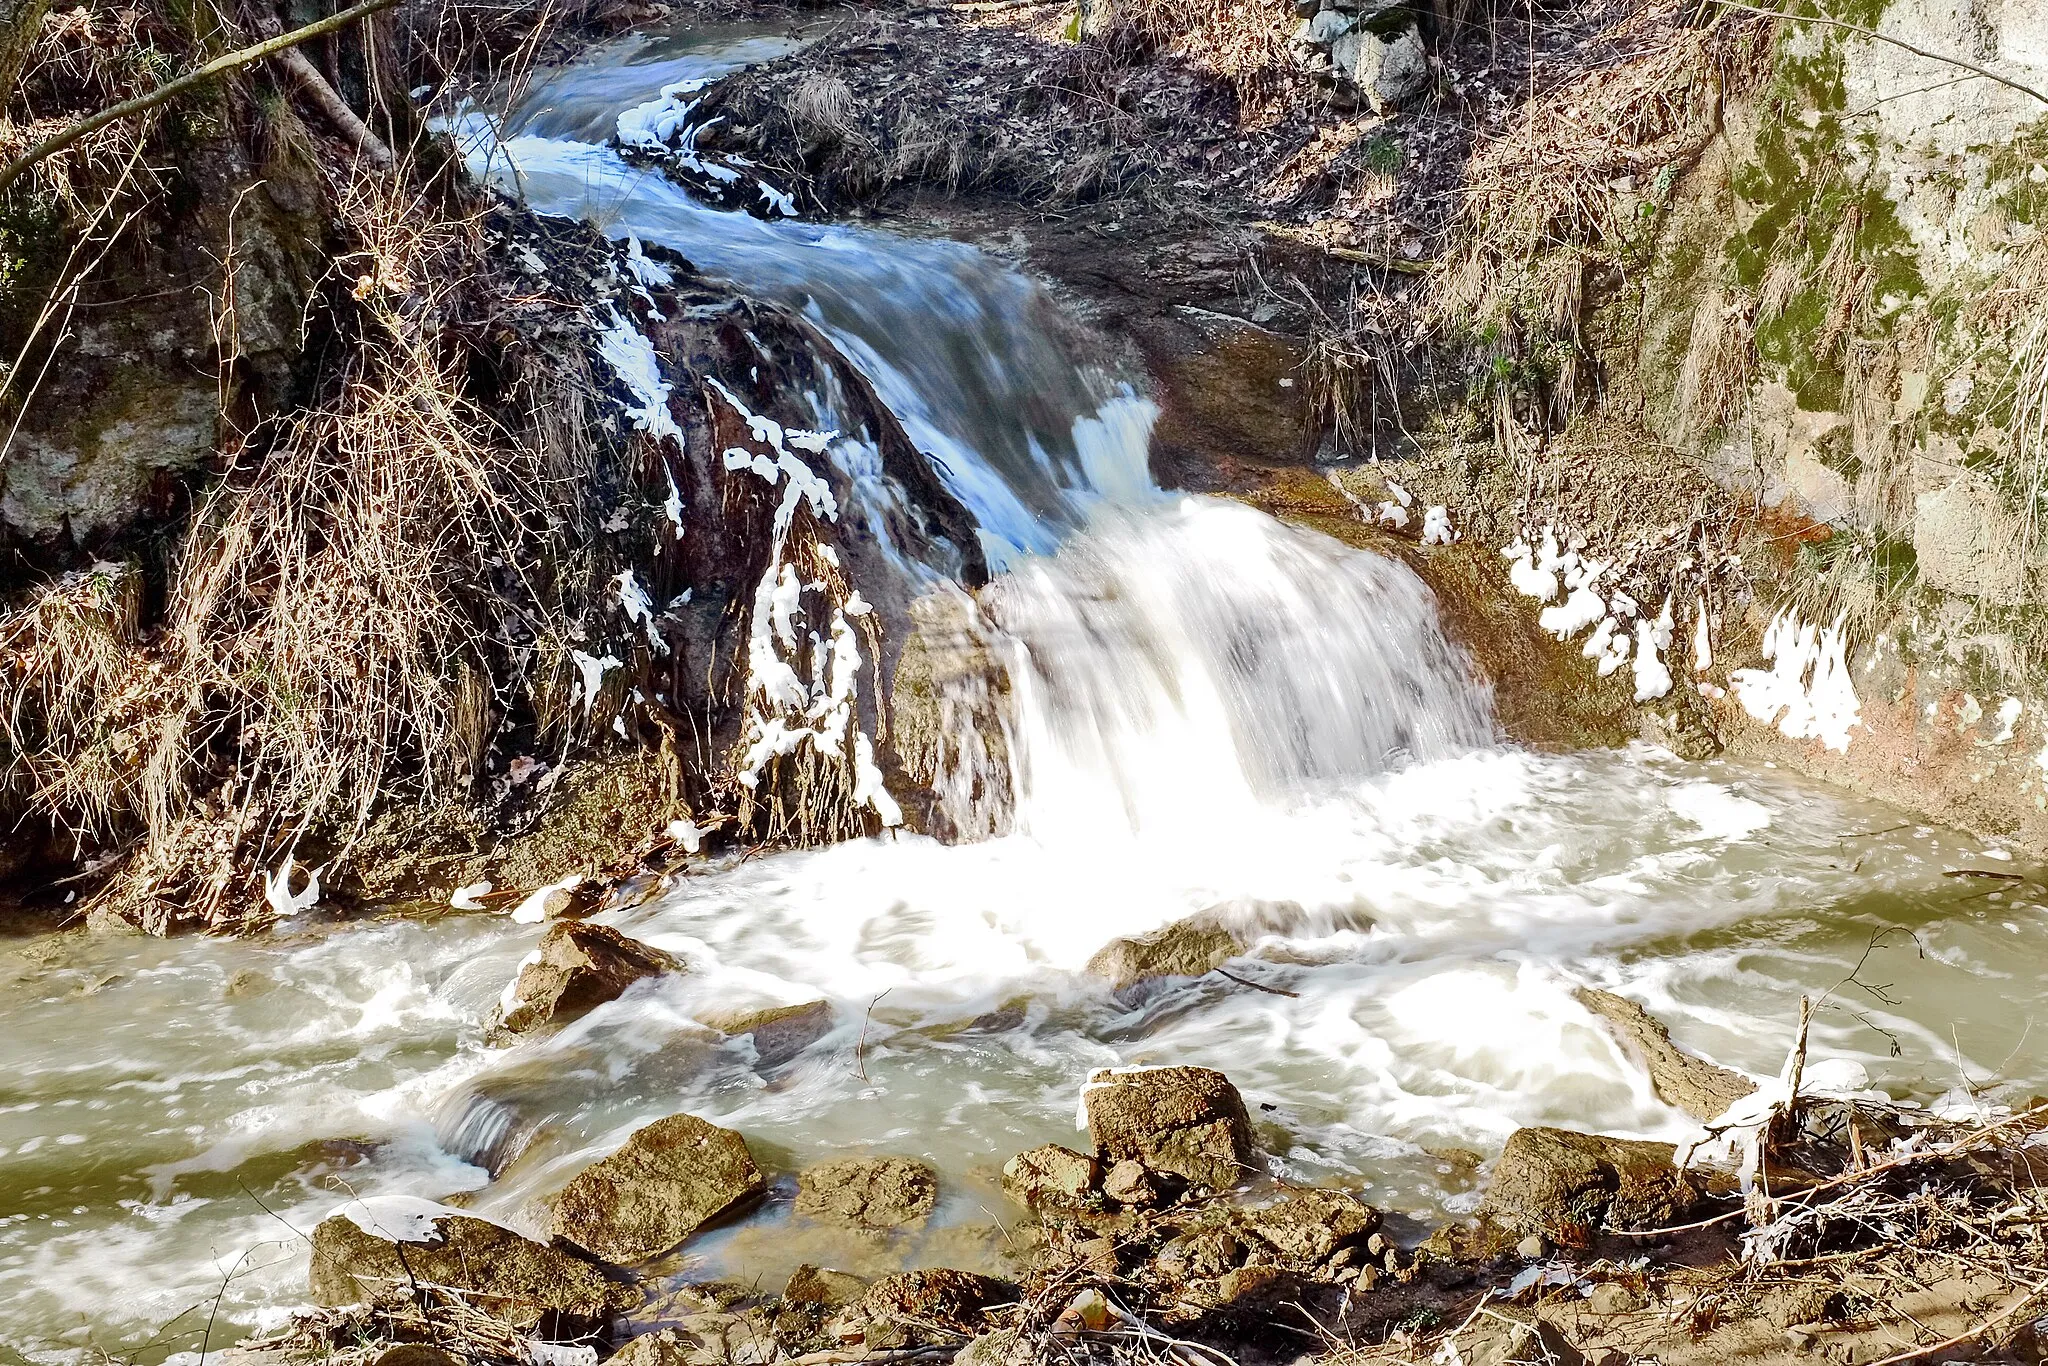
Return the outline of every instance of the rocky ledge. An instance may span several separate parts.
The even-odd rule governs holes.
[[[1877,1363],[2041,1360],[2034,1325],[2048,1273],[2048,1204],[2028,1156],[2048,1135],[2048,1103],[1956,1123],[1890,1100],[1796,1051],[1786,1081],[1758,1085],[1678,1051],[1639,1006],[1608,1008],[1621,1038],[1668,1076],[1676,1066],[1732,1097],[1694,1149],[1551,1128],[1523,1128],[1506,1140],[1474,1216],[1426,1232],[1343,1189],[1295,1185],[1258,1146],[1243,1098],[1221,1073],[1188,1066],[1097,1072],[1084,1087],[1091,1151],[1044,1145],[1008,1160],[1001,1183],[1022,1214],[1002,1228],[1003,1272],[919,1266],[876,1278],[805,1264],[776,1290],[691,1277],[690,1241],[748,1209],[774,1185],[794,1189],[792,1234],[807,1224],[836,1226],[906,1255],[927,1222],[947,1223],[946,1187],[931,1166],[908,1156],[849,1157],[778,1173],[766,1147],[688,1114],[654,1121],[518,1219],[548,1239],[438,1203],[405,1196],[350,1200],[314,1231],[309,1290],[320,1309],[239,1350],[246,1362],[321,1361],[406,1366],[477,1362],[592,1366],[605,1355],[631,1366],[928,1361],[990,1366],[1062,1361],[1539,1363]]]

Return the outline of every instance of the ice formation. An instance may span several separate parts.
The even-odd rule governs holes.
[[[1421,537],[1423,544],[1450,544],[1455,537],[1446,506],[1442,505],[1433,505],[1426,509]]]
[[[1638,621],[1635,630],[1636,647],[1634,665],[1634,699],[1638,704],[1664,697],[1670,691],[1673,680],[1669,669],[1660,654],[1671,646],[1673,635],[1673,604],[1668,595],[1656,621]]]
[[[1860,724],[1860,708],[1846,659],[1847,644],[1838,621],[1833,627],[1821,628],[1803,623],[1796,609],[1788,605],[1775,616],[1764,638],[1762,652],[1771,668],[1735,670],[1730,677],[1740,702],[1750,716],[1794,739],[1819,739],[1830,749],[1847,752],[1850,728]]]

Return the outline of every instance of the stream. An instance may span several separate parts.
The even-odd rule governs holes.
[[[1045,290],[1003,258],[952,240],[715,211],[601,145],[618,115],[671,85],[780,54],[786,40],[704,29],[613,42],[536,81],[499,129],[469,121],[477,166],[539,207],[675,248],[708,272],[803,309],[841,344],[976,515],[997,577],[987,603],[1016,661],[1014,832],[952,847],[907,834],[699,867],[654,901],[603,919],[689,961],[544,1040],[491,1049],[483,1038],[500,994],[542,929],[487,915],[309,924],[246,940],[37,937],[0,943],[0,1361],[75,1362],[100,1349],[146,1364],[227,1344],[303,1303],[307,1230],[353,1193],[450,1197],[520,1227],[532,1202],[648,1121],[682,1109],[741,1131],[778,1184],[757,1213],[690,1244],[666,1273],[776,1283],[802,1261],[876,1274],[910,1264],[1002,1271],[1017,1216],[997,1185],[1002,1162],[1036,1143],[1075,1143],[1079,1086],[1093,1067],[1179,1062],[1222,1068],[1242,1090],[1278,1176],[1353,1188],[1412,1236],[1475,1205],[1484,1162],[1517,1125],[1546,1124],[1684,1142],[1699,1127],[1658,1101],[1571,989],[1600,985],[1642,1000],[1690,1049],[1756,1074],[1778,1072],[1804,995],[1830,992],[1813,1025],[1815,1054],[1856,1059],[1892,1094],[1951,1107],[2042,1077],[2048,1046],[2030,1027],[2048,1001],[2048,924],[2031,883],[1944,876],[1959,869],[2031,873],[2004,851],[1758,764],[1683,761],[1648,747],[1552,756],[1505,744],[1427,589],[1407,568],[1229,503],[1156,489],[1145,464],[1152,407]],[[797,1168],[845,1152],[921,1156],[941,1171],[941,1207],[924,1232],[886,1240],[805,1224],[790,1211]],[[1104,943],[1206,910],[1260,939],[1233,971],[1123,1000],[1081,968]],[[822,1000],[834,1007],[833,1032],[778,1068],[695,1022],[707,1009]]]

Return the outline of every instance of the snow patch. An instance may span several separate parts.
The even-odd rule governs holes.
[[[1850,727],[1860,725],[1860,708],[1846,659],[1847,646],[1839,621],[1826,629],[1803,623],[1795,608],[1787,606],[1776,615],[1765,635],[1762,652],[1772,668],[1735,670],[1729,677],[1747,714],[1762,724],[1773,725],[1791,739],[1820,739],[1830,749],[1847,752]]]
[[[1426,509],[1421,537],[1423,543],[1449,545],[1453,540],[1455,534],[1445,505],[1433,505]]]

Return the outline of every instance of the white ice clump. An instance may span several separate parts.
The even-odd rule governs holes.
[[[639,582],[632,568],[628,567],[613,578],[612,585],[628,621],[641,624],[656,655],[668,654],[668,647],[658,629],[651,597]]]
[[[1669,648],[1673,638],[1673,608],[1671,599],[1668,595],[1656,621],[1638,621],[1635,630],[1636,648],[1633,668],[1635,684],[1634,700],[1638,704],[1664,697],[1670,691],[1673,680],[1669,669],[1660,656]]]
[[[689,79],[663,87],[656,99],[621,112],[617,121],[617,139],[621,145],[651,149],[661,148],[684,127],[697,102],[683,98],[701,92],[710,81],[702,79]]]
[[[1560,561],[1554,529],[1546,527],[1540,553],[1533,553],[1526,541],[1520,538],[1501,552],[1510,562],[1509,573],[1511,585],[1522,595],[1547,603],[1556,596],[1559,584],[1557,571]]]
[[[748,178],[730,165],[710,158],[697,147],[698,136],[723,120],[715,117],[699,125],[689,121],[701,101],[688,98],[701,92],[710,82],[705,79],[690,79],[663,86],[657,98],[620,113],[616,127],[619,145],[662,154],[677,165],[726,187]],[[797,205],[789,195],[754,176],[755,184],[766,207],[783,217],[797,217]],[[729,157],[726,161],[751,166],[743,157]]]
[[[523,1339],[520,1343],[520,1354],[527,1366],[596,1366],[598,1359],[597,1348],[590,1346],[577,1346],[544,1342],[536,1339]]]
[[[485,904],[479,898],[493,891],[495,886],[491,880],[486,879],[459,887],[451,894],[449,904],[453,909],[472,912],[486,909]]]
[[[1584,657],[1595,660],[1598,677],[1608,677],[1628,662],[1630,637],[1619,629],[1619,624],[1614,616],[1604,617],[1581,650]]]
[[[1711,669],[1713,658],[1710,637],[1710,620],[1704,597],[1699,605],[1693,641],[1694,668],[1696,673],[1705,674]]]
[[[685,529],[684,514],[685,508],[680,492],[672,472],[665,470],[669,487],[669,494],[663,505],[664,514],[672,525],[674,540],[682,540]]]
[[[1819,739],[1830,749],[1847,752],[1850,727],[1860,725],[1860,708],[1846,659],[1847,644],[1839,622],[1826,629],[1803,623],[1795,607],[1786,606],[1774,618],[1764,637],[1762,652],[1772,668],[1735,670],[1729,677],[1746,712],[1761,724],[1773,725],[1791,739]]]
[[[658,356],[650,340],[631,320],[614,309],[610,325],[598,336],[599,355],[626,385],[638,404],[626,410],[637,428],[657,440],[670,437],[681,443],[683,436],[668,407],[671,386],[662,378]]]
[[[1376,521],[1397,530],[1405,528],[1409,520],[1409,510],[1413,504],[1412,495],[1402,485],[1390,479],[1385,482],[1394,499],[1379,503],[1373,516]]]
[[[1989,744],[2002,745],[2010,742],[2014,737],[2018,721],[2023,711],[2023,703],[2017,697],[2007,696],[2001,703],[1996,714],[1999,729],[1987,739]]]
[[[754,439],[770,446],[774,453],[772,460],[767,454],[732,447],[723,454],[726,470],[749,469],[770,485],[787,476],[792,489],[809,501],[815,513],[829,522],[838,519],[837,501],[829,486],[790,447],[823,455],[838,433],[785,428],[773,419],[754,413],[717,379],[706,380],[748,425]]]
[[[601,688],[603,677],[609,670],[623,666],[624,662],[608,654],[598,658],[579,650],[571,649],[570,654],[579,672],[579,689],[585,716],[588,717]]]
[[[689,854],[696,854],[700,851],[703,836],[705,832],[690,819],[680,818],[670,822],[666,828],[666,836],[680,845]]]
[[[418,1197],[403,1195],[385,1195],[350,1199],[332,1212],[349,1220],[365,1233],[389,1242],[431,1244],[442,1240],[436,1226],[440,1220],[455,1216],[475,1217],[466,1211]]]
[[[1607,603],[1593,588],[1608,566],[1604,561],[1579,561],[1575,551],[1561,562],[1564,584],[1570,593],[1564,603],[1544,609],[1539,615],[1539,625],[1560,640],[1566,640],[1607,615]]]
[[[583,873],[573,873],[555,883],[538,888],[517,905],[510,915],[512,922],[525,924],[538,923],[545,919],[545,905],[549,896],[558,891],[570,891],[582,885],[586,879]]]
[[[1423,543],[1449,545],[1455,537],[1446,506],[1433,505],[1426,509],[1421,537]]]
[[[293,862],[288,856],[274,872],[264,878],[264,892],[266,903],[279,918],[290,919],[318,903],[320,896],[320,874],[325,868],[310,870],[305,888],[296,893],[291,891]]]

